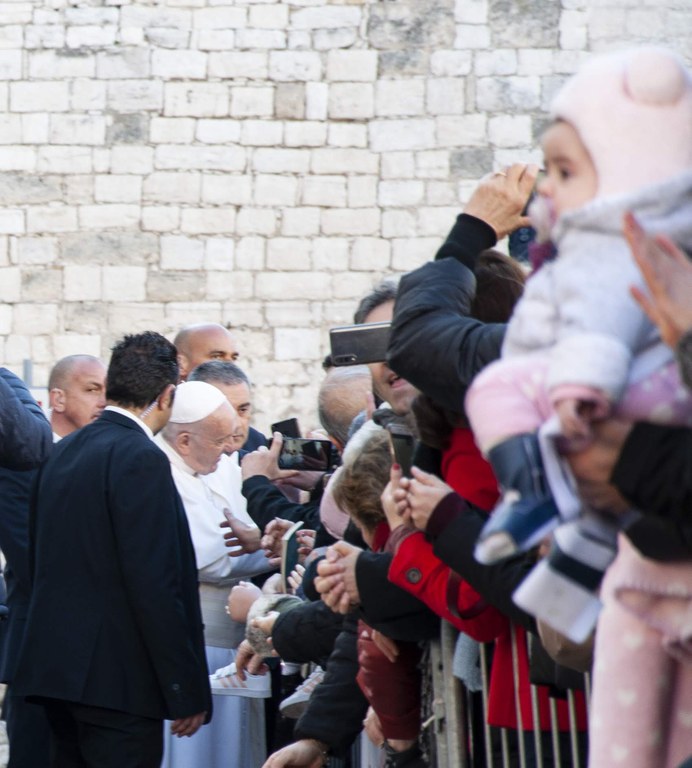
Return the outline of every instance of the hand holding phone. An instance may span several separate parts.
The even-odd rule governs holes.
[[[298,438],[286,437],[284,439],[278,463],[280,469],[321,471],[325,472],[330,468],[331,444],[329,440],[306,438]]]
[[[395,423],[389,423],[386,427],[389,434],[390,443],[394,462],[399,464],[404,477],[411,478],[411,469],[413,465],[413,455],[415,448],[415,439],[411,433],[404,427]]]

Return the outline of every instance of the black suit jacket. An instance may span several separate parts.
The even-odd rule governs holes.
[[[18,657],[22,644],[30,597],[29,554],[29,503],[31,487],[36,476],[36,471],[13,471],[0,466],[0,547],[7,561],[4,573],[7,590],[7,605],[9,609],[9,615],[3,623],[3,644],[0,659],[0,681],[5,683],[12,682]]]
[[[184,509],[173,482],[168,459],[134,420],[112,411],[105,411],[97,421],[61,440],[40,472],[31,503],[32,595],[23,648],[15,678],[15,694],[57,699],[122,711],[143,717],[175,719],[212,711],[198,594],[196,563]]]

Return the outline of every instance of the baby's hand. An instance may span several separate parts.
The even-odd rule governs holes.
[[[570,440],[587,439],[591,436],[591,417],[593,413],[593,408],[590,403],[574,398],[566,398],[558,402],[555,407],[561,426],[561,431],[564,437]]]
[[[227,599],[226,613],[235,621],[245,622],[247,617],[248,612],[251,606],[262,594],[261,590],[251,582],[242,581],[232,588]]]

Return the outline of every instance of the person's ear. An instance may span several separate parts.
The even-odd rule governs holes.
[[[52,410],[57,413],[61,413],[65,411],[65,401],[66,399],[64,390],[59,388],[52,388],[49,393],[49,405]]]
[[[188,455],[190,451],[191,437],[190,433],[183,431],[177,435],[175,440],[176,448],[179,454],[184,455]]]
[[[158,408],[163,411],[172,409],[176,387],[174,384],[169,384],[162,392],[157,399]]]

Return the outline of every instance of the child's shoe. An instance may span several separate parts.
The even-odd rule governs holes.
[[[603,574],[616,555],[617,525],[601,516],[590,515],[562,525],[555,531],[551,550],[547,557],[540,561],[514,592],[513,600],[519,607],[543,621],[574,642],[581,643],[587,638],[595,626],[601,605],[598,594]]]
[[[509,438],[492,449],[488,457],[504,494],[482,530],[476,545],[474,555],[477,560],[484,564],[490,564],[528,549],[537,544],[560,523],[560,514],[550,491],[547,481],[536,434],[523,434]]]
[[[322,681],[324,677],[324,672],[321,667],[316,666],[312,673],[296,688],[294,692],[280,703],[279,708],[282,715],[291,719],[298,719],[306,709],[308,702],[313,691]]]
[[[245,680],[241,680],[237,675],[235,661],[225,667],[216,670],[209,677],[212,694],[219,695],[228,695],[253,698],[269,698],[271,694],[271,674],[259,675],[245,674]]]

